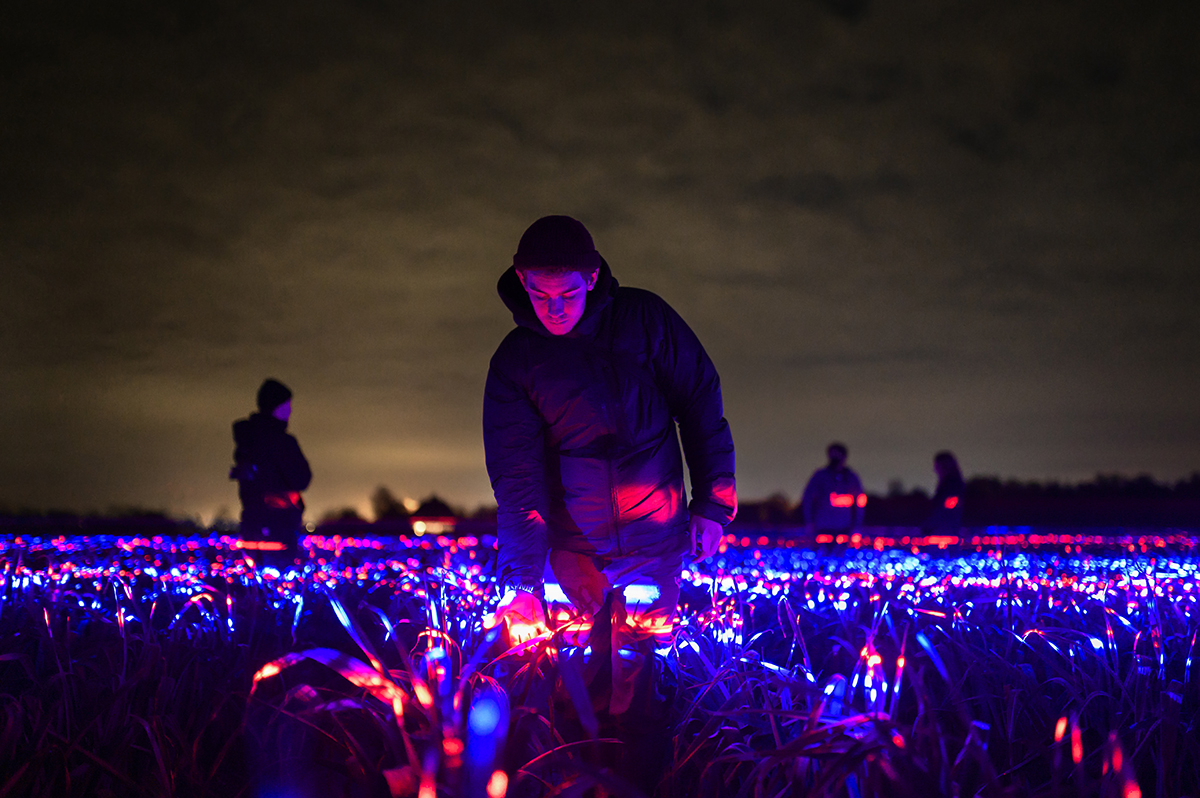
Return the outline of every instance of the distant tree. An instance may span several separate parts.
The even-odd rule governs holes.
[[[484,504],[476,508],[468,517],[474,520],[487,521],[495,521],[497,517],[498,509],[496,505],[492,504]]]
[[[429,497],[423,500],[417,510],[413,513],[413,517],[436,518],[461,517],[462,514],[451,507],[443,500],[432,493]]]
[[[916,487],[906,490],[900,480],[893,480],[889,483],[888,492],[885,496],[869,495],[864,514],[864,525],[869,526],[912,526],[919,525],[928,517],[930,510],[930,497],[922,487]]]
[[[1175,495],[1180,498],[1195,498],[1200,499],[1200,472],[1195,472],[1187,479],[1176,482],[1174,489]]]
[[[365,521],[353,507],[346,507],[329,511],[323,515],[320,521],[321,524],[353,522],[360,523],[365,523]]]
[[[1051,480],[1043,483],[1038,481],[1002,480],[994,476],[975,476],[968,481],[967,488],[969,497],[987,500],[1079,499],[1155,499],[1200,497],[1200,474],[1193,474],[1189,480],[1181,480],[1172,485],[1158,481],[1145,473],[1132,478],[1115,474],[1098,474],[1091,481],[1072,484]]]
[[[217,513],[209,524],[210,529],[226,533],[236,533],[239,528],[239,521],[230,515],[228,509],[223,507]]]
[[[738,509],[738,520],[744,523],[767,524],[786,524],[790,522],[792,509],[789,501],[785,495],[778,492],[762,500],[753,502],[742,502]]]
[[[101,517],[113,519],[143,519],[166,520],[171,516],[164,510],[148,508],[137,506],[129,506],[117,505],[109,508]]]
[[[388,519],[406,519],[410,516],[402,502],[394,497],[387,487],[380,484],[371,496],[372,509],[375,520]]]

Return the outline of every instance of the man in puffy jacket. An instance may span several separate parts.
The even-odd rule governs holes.
[[[486,385],[483,418],[487,467],[498,506],[499,580],[508,593],[497,614],[518,640],[546,627],[542,605],[543,573],[547,560],[564,593],[597,630],[611,630],[611,642],[587,638],[594,651],[611,651],[612,680],[609,707],[614,715],[629,709],[636,676],[653,653],[653,641],[669,638],[675,618],[682,570],[687,558],[703,559],[717,551],[723,528],[736,514],[733,441],[723,411],[718,374],[696,336],[666,301],[647,291],[619,286],[583,224],[567,216],[547,216],[532,224],[522,236],[511,267],[500,278],[497,290],[517,323],[492,357]],[[632,584],[651,584],[650,599],[627,602],[623,588]],[[685,498],[683,457],[692,479],[692,499]]]
[[[247,549],[263,551],[262,560],[272,563],[289,564],[294,561],[304,505],[301,495],[311,481],[310,467],[294,436],[286,433],[291,411],[291,391],[282,383],[274,379],[266,379],[257,393],[258,412],[233,423],[233,435],[235,443],[234,464],[229,476],[238,481],[239,495],[242,504],[241,533]]]
[[[801,502],[804,519],[810,533],[845,533],[853,531],[861,524],[867,499],[858,475],[846,465],[848,451],[846,445],[834,442],[827,447],[828,465],[814,472],[806,485]]]

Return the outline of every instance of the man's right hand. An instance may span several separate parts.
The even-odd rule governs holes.
[[[510,641],[514,646],[549,632],[540,598],[531,593],[521,590],[514,590],[497,608],[494,618],[497,625],[502,622],[507,625]]]

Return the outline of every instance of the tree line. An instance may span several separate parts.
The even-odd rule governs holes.
[[[1200,526],[1200,471],[1174,482],[1160,481],[1145,473],[1132,477],[1103,473],[1086,482],[1028,481],[990,476],[974,476],[966,481],[963,522],[967,526],[1016,525],[1101,526]],[[863,524],[870,526],[920,526],[933,510],[930,495],[922,488],[905,489],[894,481],[884,495],[869,493]],[[780,493],[759,501],[742,502],[736,524],[785,526],[804,523],[801,507]]]

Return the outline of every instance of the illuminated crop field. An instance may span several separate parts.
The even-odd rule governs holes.
[[[510,650],[500,629],[487,629],[496,601],[491,538],[352,539],[309,537],[305,568],[283,572],[247,560],[236,539],[216,534],[191,538],[8,539],[0,543],[0,795],[291,795],[471,796],[638,793],[609,767],[621,743],[598,724],[578,681],[587,654],[559,634]],[[1196,645],[1200,619],[1196,541],[1182,533],[1056,533],[995,529],[951,537],[866,536],[802,544],[772,535],[732,535],[714,560],[685,573],[678,633],[661,651],[666,740],[650,789],[663,796],[886,795],[1185,795],[1200,792]],[[576,620],[550,584],[551,616],[563,626]]]

